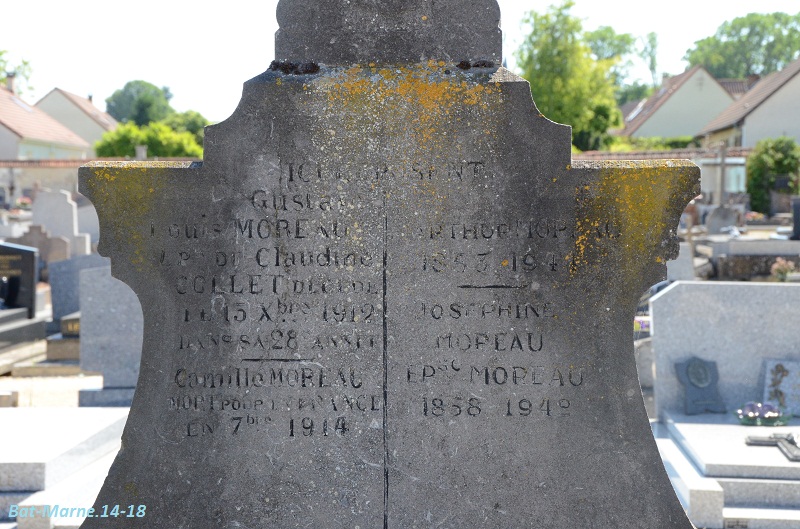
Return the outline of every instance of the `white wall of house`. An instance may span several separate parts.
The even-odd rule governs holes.
[[[743,129],[743,147],[753,147],[760,139],[782,136],[794,137],[796,141],[800,141],[800,75],[797,75],[767,99],[746,117]]]
[[[700,69],[681,85],[664,104],[654,112],[646,122],[634,132],[633,137],[657,137],[693,136],[733,102],[733,98],[704,70]]]
[[[86,147],[59,145],[49,143],[30,140],[22,140],[19,144],[18,158],[24,160],[47,159],[87,159],[90,155],[90,147]]]
[[[100,140],[105,130],[93,119],[64,95],[60,92],[54,90],[37,103],[36,106],[58,121],[73,132],[88,142],[92,148],[91,156],[95,156],[93,148],[95,143]]]
[[[0,160],[8,160],[17,159],[18,153],[19,136],[12,132],[4,126],[0,124]]]

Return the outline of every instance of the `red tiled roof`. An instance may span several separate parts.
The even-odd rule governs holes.
[[[60,145],[86,148],[90,147],[88,143],[76,134],[38,108],[29,105],[5,88],[0,87],[0,123],[22,139],[33,140]]]
[[[752,87],[754,83],[748,79],[730,79],[725,78],[721,79],[717,79],[720,85],[732,96],[736,99],[738,99]]]
[[[59,88],[54,88],[53,91],[57,91],[63,95],[80,109],[106,131],[111,131],[116,127],[117,121],[107,113],[100,110],[88,99],[71,93]]]
[[[633,111],[625,124],[625,128],[615,134],[622,136],[629,136],[636,132],[672,95],[676,91],[696,72],[702,67],[696,66],[689,70],[664,80],[660,89],[647,99],[642,102],[640,107],[637,111]]]
[[[786,84],[800,72],[800,58],[788,65],[782,70],[771,74],[761,80],[746,93],[724,110],[715,118],[708,123],[697,135],[701,136],[718,131],[727,129],[738,124],[748,115]]]

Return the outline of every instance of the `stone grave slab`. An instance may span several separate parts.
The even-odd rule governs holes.
[[[792,433],[797,430],[790,425],[779,427],[753,427],[740,425],[733,415],[716,415],[690,416],[679,413],[668,413],[664,418],[671,435],[706,477],[723,478],[800,480],[800,464],[789,461],[778,448],[769,446],[747,446],[746,441],[747,436],[766,436],[779,433]]]
[[[765,374],[763,400],[774,403],[781,407],[785,412],[800,415],[800,361],[773,359],[768,359],[763,361]]]
[[[687,162],[571,163],[570,128],[547,121],[533,104],[528,83],[501,67],[497,4],[493,1],[356,3],[280,1],[277,61],[265,73],[247,82],[239,108],[229,120],[206,129],[204,163],[93,162],[80,169],[81,190],[97,207],[101,230],[98,252],[111,257],[112,273],[135,291],[145,312],[141,373],[123,443],[96,503],[147,503],[146,527],[471,527],[524,527],[534,522],[543,527],[691,527],[662,467],[642,400],[634,358],[632,320],[640,294],[666,275],[665,261],[678,255],[675,228],[685,204],[697,193],[698,168]],[[130,521],[91,519],[83,527],[123,527]]]
[[[800,285],[794,284],[692,281],[675,283],[650,300],[653,346],[656,362],[654,393],[657,416],[661,419],[664,412],[684,410],[684,391],[675,373],[674,364],[696,356],[708,361],[716,362],[719,375],[718,387],[721,398],[731,411],[747,402],[760,400],[764,393],[764,359],[781,358],[790,361],[800,361],[800,326],[788,325],[785,319],[775,315],[791,313],[800,298]]]
[[[86,371],[101,372],[104,378],[104,388],[101,392],[89,390],[81,392],[81,406],[116,405],[129,406],[138,378],[142,347],[143,320],[142,311],[137,296],[127,285],[112,277],[109,267],[82,270],[80,274],[80,297],[81,301],[80,334],[80,368]]]
[[[37,310],[36,303],[36,285],[38,281],[38,252],[36,248],[9,243],[0,243],[0,278],[6,278],[0,289],[0,295],[3,299],[5,308],[26,308],[28,312],[28,318],[34,318]]]
[[[14,434],[0,436],[0,492],[43,490],[56,483],[105,454],[113,450],[121,434],[127,413],[127,409],[45,408],[0,408],[0,431]]]
[[[67,191],[60,190],[52,191],[43,190],[38,192],[32,206],[32,218],[33,224],[42,225],[54,237],[64,237],[69,241],[71,256],[87,255],[91,253],[91,243],[89,235],[78,232],[78,219],[77,206]]]

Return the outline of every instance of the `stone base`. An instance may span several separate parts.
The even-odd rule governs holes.
[[[56,361],[28,362],[17,363],[13,368],[11,372],[11,377],[45,377],[68,376],[76,376],[81,374],[82,372],[78,364],[77,360],[58,360]]]
[[[135,388],[104,388],[101,390],[81,390],[79,394],[79,407],[130,407],[134,394]]]
[[[76,337],[72,337],[64,336],[60,333],[47,337],[47,361],[64,360],[80,360],[80,339]]]

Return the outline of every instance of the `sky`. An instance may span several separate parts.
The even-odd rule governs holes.
[[[1,0],[0,5],[0,50],[6,50],[12,63],[25,58],[32,66],[31,90],[22,95],[25,100],[33,104],[55,87],[84,96],[92,93],[96,105],[104,111],[106,98],[128,81],[141,79],[159,86],[168,86],[173,95],[172,106],[180,111],[196,110],[213,122],[222,121],[232,113],[240,99],[242,83],[266,70],[274,57],[275,9],[278,0],[234,0],[200,2],[184,0],[138,0],[131,2],[100,0]],[[586,31],[608,24],[618,32],[641,37],[652,31],[659,35],[658,61],[659,71],[674,74],[682,72],[687,65],[681,59],[694,42],[713,34],[724,21],[753,12],[776,12],[797,13],[800,9],[799,0],[672,0],[668,2],[645,0],[576,0],[572,14],[582,19]],[[504,56],[509,59],[524,35],[519,25],[529,10],[544,12],[553,2],[549,0],[500,0],[504,36]],[[651,78],[643,62],[634,62],[633,76],[646,81]]]

